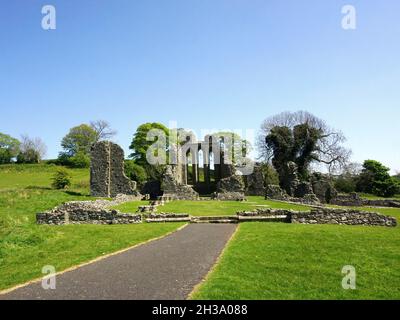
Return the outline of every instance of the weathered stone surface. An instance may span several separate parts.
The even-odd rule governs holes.
[[[295,197],[292,197],[286,194],[286,192],[279,187],[281,186],[273,185],[268,185],[266,189],[266,192],[265,199],[277,200],[282,201],[297,203],[306,204],[316,205],[320,204],[320,202],[318,198],[312,193],[308,193],[299,198]],[[309,189],[305,189],[306,192],[309,192]],[[301,185],[300,183],[299,186]]]
[[[332,182],[329,178],[328,176],[318,173],[314,173],[311,179],[311,180],[313,192],[322,203],[330,203],[332,199],[336,198],[336,197],[338,193],[334,187]]]
[[[341,206],[366,206],[385,207],[389,207],[400,208],[400,202],[395,200],[389,199],[364,199],[360,197],[357,193],[351,193],[349,194],[339,194],[330,202],[333,204]]]
[[[310,182],[300,182],[296,187],[294,194],[294,197],[301,198],[306,196],[307,195],[314,194],[312,186]]]
[[[351,193],[349,194],[337,194],[336,197],[331,200],[331,203],[335,205],[344,206],[362,206],[363,204],[363,199],[356,193]]]
[[[119,195],[112,201],[103,200],[89,201],[76,201],[68,202],[57,207],[50,211],[42,213],[38,213],[36,216],[36,220],[38,224],[62,225],[67,224],[124,224],[141,223],[141,215],[129,214],[124,214],[114,210],[108,209],[109,207],[118,205],[122,203],[132,201],[137,199],[135,196]]]
[[[312,209],[311,212],[291,212],[290,219],[292,223],[313,224],[328,224],[351,225],[383,226],[390,227],[395,227],[397,224],[396,218],[383,215],[378,213],[355,210],[337,209],[319,208],[317,209]]]
[[[199,195],[191,186],[182,184],[178,181],[176,177],[177,175],[176,170],[177,172],[177,167],[173,165],[168,165],[165,171],[161,187],[164,193],[164,197],[169,197],[176,200],[199,200]]]
[[[258,209],[254,211],[245,211],[237,212],[237,215],[243,217],[282,217],[284,216],[288,218],[293,211],[291,210],[280,209],[262,208],[263,209]],[[289,222],[289,220],[286,221]]]
[[[297,211],[281,209],[259,209],[255,211],[245,212],[238,212],[237,215],[241,217],[251,217],[255,218],[260,217],[278,217],[289,223],[312,224],[329,224],[352,225],[381,226],[394,227],[398,224],[394,217],[386,216],[378,213],[368,212],[357,210],[322,208],[314,208],[310,211]]]
[[[217,184],[217,191],[218,193],[231,192],[235,192],[244,193],[245,191],[245,185],[243,179],[243,177],[238,175],[233,175],[226,178],[220,180]]]
[[[254,167],[254,170],[252,174],[245,176],[246,194],[246,195],[257,196],[264,196],[265,194],[265,187],[264,176],[262,168],[262,166],[256,163]]]
[[[389,207],[400,208],[400,201],[393,200],[387,199],[377,199],[371,200],[363,199],[363,204],[368,206],[385,207]]]
[[[265,198],[267,199],[278,200],[283,200],[281,201],[287,200],[290,198],[287,194],[280,186],[276,185],[267,185],[266,190]]]
[[[229,200],[238,201],[245,201],[245,185],[244,181],[243,176],[236,175],[232,175],[228,177],[220,180],[217,184],[217,192],[213,194],[213,199],[229,201]]]
[[[297,165],[293,162],[288,162],[285,168],[280,173],[279,171],[280,179],[280,184],[283,190],[290,196],[295,196],[295,193],[298,186],[300,182],[298,176],[298,171]]]
[[[136,189],[136,183],[130,180],[124,173],[124,153],[121,147],[109,141],[101,141],[92,146],[91,153],[91,160],[90,181],[91,195],[98,197],[114,197],[119,194],[134,195],[140,196],[139,192]]]

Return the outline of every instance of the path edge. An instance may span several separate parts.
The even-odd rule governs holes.
[[[86,266],[100,261],[136,248],[149,243],[162,239],[173,234],[182,230],[190,224],[187,223],[182,226],[176,229],[158,237],[147,240],[126,248],[95,258],[91,260],[68,268],[56,273],[55,276],[58,276],[78,269]],[[46,275],[30,280],[27,282],[20,284],[4,290],[0,290],[0,296],[8,294],[18,289],[23,288],[32,284],[38,283],[42,281],[42,280]]]
[[[237,227],[233,233],[228,240],[225,246],[221,252],[213,265],[205,276],[193,289],[188,295],[185,300],[193,300],[193,295],[198,292],[201,286],[209,279],[216,269],[220,263],[224,255],[228,249],[228,248],[232,242],[236,237],[239,231],[241,224],[238,224]]]

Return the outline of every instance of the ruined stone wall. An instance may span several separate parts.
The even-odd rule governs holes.
[[[199,200],[199,195],[191,186],[180,183],[176,178],[177,174],[177,169],[179,172],[179,166],[172,165],[168,165],[164,174],[162,183],[161,187],[166,197],[170,197],[177,200]]]
[[[70,202],[62,205],[50,211],[42,213],[38,213],[36,216],[36,220],[38,224],[60,225],[73,224],[133,224],[142,222],[142,218],[140,214],[128,214],[120,213],[119,211],[107,209],[103,202],[96,203],[95,201],[89,202],[82,201],[82,202],[77,201],[75,202]]]
[[[105,141],[97,142],[92,148],[91,153],[91,162],[90,179],[91,195],[97,197],[114,197],[119,194],[134,195],[140,195],[136,190],[136,183],[130,180],[124,173],[124,153],[121,147],[111,142]]]
[[[227,201],[231,200],[236,201],[245,201],[245,185],[243,177],[244,176],[236,175],[232,169],[231,169],[231,173],[234,173],[228,177],[224,178],[217,182],[217,190],[213,197],[214,199]],[[234,168],[232,165],[231,168]]]
[[[261,165],[255,164],[253,173],[244,177],[245,181],[246,189],[246,195],[257,196],[265,196],[266,191],[265,186],[263,170]]]
[[[361,198],[357,193],[353,193],[349,194],[340,194],[335,197],[331,202],[333,204],[341,206],[368,206],[385,207],[389,207],[400,208],[400,201],[398,201],[390,199],[371,199],[373,200],[365,199]]]
[[[290,220],[292,223],[311,224],[328,224],[351,225],[383,226],[390,227],[395,227],[397,224],[396,218],[383,215],[378,213],[361,211],[359,210],[337,209],[319,208],[317,209],[312,209],[311,212],[296,212],[294,211],[290,213]]]

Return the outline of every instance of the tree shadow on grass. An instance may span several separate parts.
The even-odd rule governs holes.
[[[73,196],[79,196],[86,197],[90,195],[82,193],[81,192],[71,191],[65,191],[66,194]]]
[[[29,190],[54,190],[50,187],[40,186],[28,186],[24,189]]]

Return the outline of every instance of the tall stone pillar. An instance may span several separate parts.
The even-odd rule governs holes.
[[[198,152],[192,152],[192,175],[193,185],[197,184],[198,180]]]

